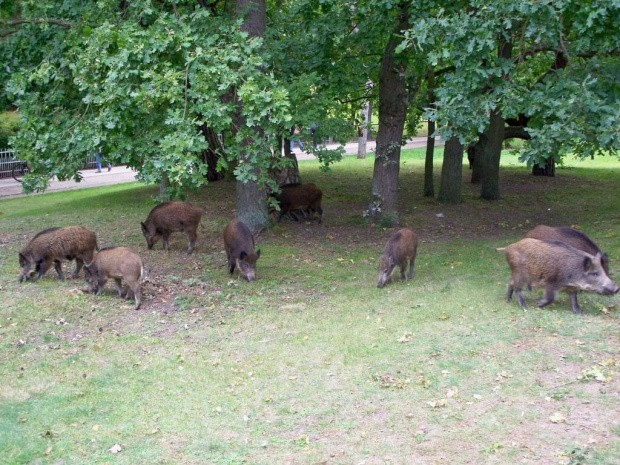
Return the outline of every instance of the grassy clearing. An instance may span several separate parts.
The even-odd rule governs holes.
[[[503,156],[503,200],[494,204],[477,199],[477,188],[464,184],[464,205],[448,207],[422,197],[423,150],[406,151],[401,171],[401,221],[419,231],[421,242],[414,280],[376,289],[377,258],[391,232],[369,223],[362,215],[370,187],[372,160],[345,159],[329,173],[321,173],[314,162],[300,162],[302,178],[323,187],[325,218],[323,225],[282,222],[259,236],[258,280],[250,285],[226,274],[221,232],[234,211],[234,183],[218,182],[189,199],[207,209],[205,228],[200,230],[195,255],[187,256],[184,235],[173,235],[170,252],[147,250],[138,225],[148,214],[153,187],[132,184],[0,201],[0,451],[0,463],[110,463],[259,464],[440,463],[617,463],[620,457],[620,423],[617,412],[620,327],[617,298],[581,294],[584,317],[572,315],[568,298],[562,294],[550,309],[535,309],[537,294],[525,296],[531,308],[527,313],[503,301],[509,271],[503,257],[493,249],[516,240],[535,224],[578,225],[610,255],[612,270],[617,270],[620,246],[620,164],[614,159],[570,163],[553,179],[532,178],[510,155]],[[114,295],[112,285],[100,298],[86,294],[83,280],[57,281],[52,273],[38,283],[17,284],[17,252],[41,228],[79,223],[97,232],[101,245],[127,245],[142,255],[148,270],[143,308],[137,312]],[[117,443],[123,449],[115,455],[108,450]]]

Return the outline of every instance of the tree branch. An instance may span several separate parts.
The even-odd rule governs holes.
[[[530,140],[531,138],[530,134],[527,132],[525,127],[509,126],[504,128],[504,139],[517,138],[525,140]]]
[[[57,19],[51,18],[25,19],[23,18],[15,18],[7,21],[5,25],[11,26],[23,24],[50,24],[60,26],[69,29],[73,27],[73,24],[69,22]]]

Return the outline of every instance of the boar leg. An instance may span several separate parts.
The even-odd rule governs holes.
[[[107,281],[108,280],[101,276],[98,276],[97,281],[97,290],[96,295],[100,295]]]
[[[60,261],[58,260],[54,260],[54,267],[58,275],[60,280],[64,280],[65,278],[62,270],[62,266]],[[41,267],[39,271],[39,277],[42,277],[48,269],[49,267],[49,263],[47,262],[43,262]]]
[[[185,233],[189,243],[188,250],[188,254],[192,254],[194,245],[197,237],[196,232],[197,231],[188,229],[184,231],[186,232]]]
[[[168,251],[169,249],[169,233],[164,233],[162,234],[163,242],[163,247],[165,251]]]
[[[121,284],[121,279],[119,278],[114,278],[115,286],[117,290],[119,297],[123,298],[123,288]]]
[[[407,279],[405,272],[406,270],[406,259],[402,265],[400,265],[400,272],[402,281],[406,281]]]
[[[572,307],[573,312],[577,314],[582,314],[582,312],[578,304],[577,297],[577,292],[575,291],[573,292],[568,292],[571,301]]]
[[[553,303],[555,296],[555,292],[553,288],[551,287],[546,287],[545,290],[545,298],[539,301],[537,305],[541,308],[550,304]]]
[[[411,279],[414,277],[414,272],[415,256],[410,259],[409,268],[409,272],[408,276],[410,280]]]
[[[316,208],[316,212],[317,211],[319,215],[319,219],[318,223],[321,224],[322,222],[323,215],[323,211],[320,205],[319,204]]]
[[[82,259],[76,257],[76,268],[72,276],[73,280],[74,279],[78,278],[79,274],[80,271],[84,263]]]
[[[517,297],[517,301],[520,307],[524,309],[526,309],[525,301],[524,300],[521,290],[521,288],[516,288],[515,291],[515,293]]]
[[[141,304],[141,295],[140,286],[138,282],[131,283],[129,282],[127,283],[130,289],[131,290],[127,292],[127,296],[129,296],[130,292],[132,293],[135,300],[135,305],[134,310],[138,310]]]
[[[514,291],[514,287],[512,283],[513,282],[511,282],[508,287],[506,294],[506,302],[509,303],[511,302],[513,293]]]
[[[232,257],[230,254],[228,257],[228,266],[229,274],[233,274],[236,265],[236,261],[232,259]]]

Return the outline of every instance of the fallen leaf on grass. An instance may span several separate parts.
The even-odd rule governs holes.
[[[613,371],[596,366],[592,366],[592,367],[582,370],[581,374],[577,378],[580,380],[585,381],[592,380],[602,382],[608,382],[613,376]]]
[[[557,412],[552,415],[549,418],[552,423],[566,423],[566,419],[561,412]]]
[[[431,401],[425,402],[432,408],[436,408],[445,407],[447,404],[447,400],[445,399],[440,399],[436,401]]]
[[[401,336],[398,340],[399,343],[405,343],[410,342],[413,338],[413,334],[409,332],[405,332],[402,337]]]

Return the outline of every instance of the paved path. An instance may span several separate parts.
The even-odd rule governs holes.
[[[97,173],[95,169],[85,170],[81,171],[83,178],[81,182],[77,183],[73,181],[59,181],[52,179],[46,192],[53,192],[117,184],[135,181],[136,172],[124,166],[116,166],[109,172],[104,169],[101,173]],[[21,189],[21,185],[12,178],[0,178],[0,199],[23,196]],[[409,140],[403,148],[409,149],[425,147],[427,139],[426,137],[417,137]],[[345,155],[356,155],[358,147],[357,141],[345,144]],[[305,160],[316,159],[312,154],[301,153],[297,149],[296,153],[298,160]],[[371,157],[375,147],[375,141],[369,141],[367,144],[367,155]],[[328,148],[336,148],[338,144],[330,144]],[[437,146],[443,145],[443,142],[436,141]]]

